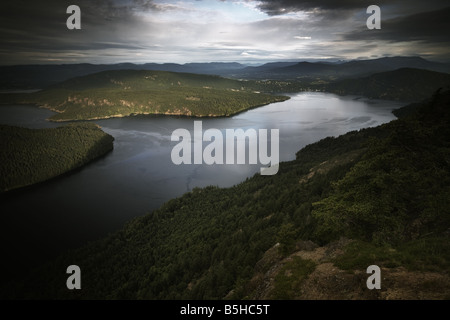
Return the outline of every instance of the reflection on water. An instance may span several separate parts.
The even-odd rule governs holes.
[[[39,186],[10,194],[1,199],[1,239],[3,256],[8,256],[10,263],[3,267],[18,270],[27,263],[28,259],[44,258],[49,255],[100,237],[119,228],[126,222],[158,207],[169,199],[180,196],[194,187],[213,185],[224,187],[232,186],[259,172],[261,165],[175,165],[171,162],[170,153],[176,142],[171,142],[170,138],[174,129],[183,128],[190,130],[193,137],[193,119],[183,117],[137,116],[96,121],[107,132],[115,137],[114,150],[108,155],[72,174]],[[290,100],[247,111],[230,118],[202,119],[203,131],[213,127],[220,130],[231,129],[279,129],[280,139],[280,161],[293,160],[296,152],[304,146],[328,136],[337,136],[350,131],[387,122],[395,118],[390,111],[402,105],[385,101],[370,101],[321,93],[302,93],[293,96]],[[25,126],[32,128],[60,126],[45,120],[54,112],[30,106],[0,106],[0,123]]]

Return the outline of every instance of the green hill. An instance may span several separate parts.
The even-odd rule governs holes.
[[[281,163],[278,175],[268,176],[257,175],[233,187],[223,189],[215,187],[197,188],[179,198],[171,200],[158,209],[132,221],[117,233],[62,256],[43,267],[35,270],[20,283],[6,283],[2,296],[25,298],[126,299],[268,299],[448,299],[450,290],[450,158],[450,91],[437,94],[414,113],[381,126],[348,133],[336,138],[327,138],[299,150],[295,161]],[[82,269],[82,291],[68,291],[65,286],[67,266],[75,263]],[[377,264],[383,271],[382,289],[369,291],[366,287],[366,267]]]
[[[256,92],[254,82],[231,80],[216,76],[158,71],[132,70],[116,70],[101,72],[68,80],[36,93],[17,96],[12,95],[4,96],[4,101],[24,103],[35,103],[58,113],[49,119],[53,121],[86,120],[128,116],[139,114],[159,114],[180,115],[201,117],[210,116],[229,116],[251,108],[288,99],[286,96],[277,96]]]
[[[407,68],[402,68],[392,71],[377,73],[363,78],[342,80],[330,83],[324,86],[324,91],[346,95],[362,95],[370,98],[403,101],[420,101],[432,95],[434,91],[440,88],[450,88],[450,74],[419,69]]]
[[[50,129],[29,129],[4,125],[0,125],[0,164],[0,192],[7,191],[45,181],[80,167],[112,150],[113,146],[113,137],[103,132],[97,125],[89,123],[78,123]]]

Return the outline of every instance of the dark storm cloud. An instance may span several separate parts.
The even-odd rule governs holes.
[[[101,1],[97,0],[92,1],[88,0],[79,0],[75,1],[59,0],[27,1],[17,0],[8,2],[4,1],[0,2],[0,24],[3,28],[6,25],[11,24],[17,27],[21,26],[27,28],[33,27],[39,29],[64,24],[67,17],[66,10],[68,6],[75,3],[82,9],[83,21],[90,23],[101,21],[103,19],[127,18],[132,16],[134,12],[153,10],[163,10],[163,6],[154,4],[152,1],[136,0],[121,1],[105,0]]]
[[[325,0],[312,1],[282,0],[280,1],[276,0],[263,0],[258,6],[259,9],[263,11],[269,15],[278,15],[285,14],[289,12],[306,11],[310,11],[315,9],[324,10],[346,10],[351,9],[360,8],[364,6],[363,1],[359,0],[343,0],[345,1]]]
[[[269,15],[282,15],[290,12],[307,11],[312,11],[318,14],[323,14],[327,15],[334,11],[344,11],[361,10],[361,8],[366,8],[370,5],[374,4],[380,6],[397,6],[405,13],[410,13],[416,10],[422,10],[430,7],[443,6],[448,6],[448,0],[434,0],[422,1],[400,0],[344,0],[340,1],[332,0],[316,0],[312,1],[296,0],[263,0],[259,2],[258,8],[262,11]]]
[[[55,50],[98,49],[102,47],[106,49],[114,47],[121,48],[135,48],[133,44],[125,44],[121,41],[117,41],[122,35],[122,31],[135,27],[138,28],[140,19],[135,13],[152,10],[167,10],[164,6],[154,4],[152,1],[137,0],[121,1],[100,1],[78,0],[74,2],[81,8],[81,22],[82,30],[76,31],[67,30],[66,21],[69,16],[66,12],[67,7],[75,1],[54,0],[36,1],[24,1],[18,0],[11,2],[1,2],[0,7],[0,34],[2,41],[2,50],[29,50],[51,49]]]
[[[397,42],[404,41],[423,41],[433,43],[450,43],[450,33],[447,31],[450,30],[450,6],[443,9],[415,14],[382,21],[381,29],[370,32],[364,27],[357,31],[346,34],[343,37],[344,40],[381,40]]]
[[[369,57],[383,55],[421,55],[436,58],[443,60],[448,60],[450,37],[450,24],[449,20],[450,12],[448,0],[432,0],[422,1],[400,0],[345,0],[341,1],[327,0],[304,1],[300,0],[285,0],[277,1],[263,0],[258,2],[258,9],[271,16],[284,16],[292,13],[303,12],[308,14],[308,24],[319,22],[323,24],[322,28],[314,28],[310,30],[317,30],[316,38],[322,36],[323,44],[315,44],[314,52],[321,54],[326,54],[323,49],[328,48],[344,57],[355,56]],[[381,8],[381,30],[369,30],[366,26],[367,13],[366,8],[374,3]],[[327,32],[335,35],[334,40],[326,36]]]

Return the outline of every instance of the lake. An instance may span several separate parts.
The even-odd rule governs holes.
[[[228,187],[241,182],[259,171],[261,164],[253,165],[228,164],[224,165],[176,165],[172,163],[170,154],[177,142],[171,142],[171,133],[178,128],[188,129],[193,134],[194,120],[202,120],[203,131],[215,127],[223,132],[227,129],[279,129],[280,161],[295,160],[295,153],[303,147],[328,136],[337,136],[353,130],[383,124],[396,118],[391,111],[404,105],[396,102],[366,99],[359,97],[342,97],[326,93],[301,93],[290,95],[292,99],[250,110],[228,118],[197,119],[169,116],[138,116],[94,121],[114,137],[114,150],[102,158],[68,175],[37,186],[14,192],[0,198],[2,258],[3,275],[17,273],[63,251],[102,237],[121,228],[128,221],[151,211],[170,199],[179,196],[195,187],[213,186]],[[34,128],[55,127],[63,124],[45,121],[54,112],[33,106],[18,105],[14,106],[0,106],[0,123]]]

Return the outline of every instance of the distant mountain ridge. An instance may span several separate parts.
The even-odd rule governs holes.
[[[345,79],[338,81],[332,82],[323,86],[323,90],[329,92],[344,95],[361,95],[369,98],[412,102],[422,100],[431,95],[439,88],[450,88],[450,74],[420,69],[410,68],[402,68],[392,71],[382,72],[355,79]]]
[[[273,68],[268,69],[263,66],[253,69],[252,74],[248,74],[249,77],[262,78],[270,76],[277,78],[292,79],[310,77],[322,77],[331,79],[367,76],[376,73],[396,70],[402,68],[413,68],[448,73],[450,72],[450,65],[436,62],[432,62],[419,57],[388,57],[384,58],[369,60],[355,60],[342,63],[324,63],[320,62],[314,63],[304,61],[296,64]]]
[[[66,80],[75,77],[82,76],[103,71],[128,69],[129,70],[148,70],[217,75],[234,78],[251,79],[277,79],[290,80],[321,77],[330,80],[366,76],[376,73],[395,70],[401,68],[415,68],[446,73],[450,73],[450,64],[441,63],[429,61],[420,57],[387,57],[378,59],[366,60],[356,60],[336,63],[330,62],[308,62],[304,61],[280,62],[273,62],[258,66],[248,66],[235,62],[185,63],[187,64],[167,63],[160,64],[156,63],[135,64],[131,63],[105,64],[90,64],[86,63],[78,64],[48,65],[34,65],[0,66],[0,89],[28,89],[43,88]]]

